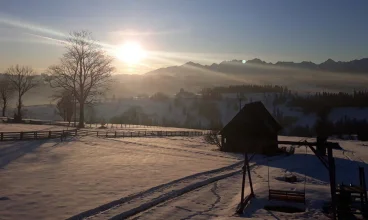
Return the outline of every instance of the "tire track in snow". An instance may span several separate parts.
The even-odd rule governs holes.
[[[153,144],[146,143],[142,143],[130,141],[126,141],[114,139],[111,139],[111,140],[124,143],[135,144],[139,145],[152,147],[164,149],[168,149],[170,150],[186,152],[198,154],[209,156],[224,158],[235,160],[240,160],[239,158],[226,156],[217,154],[213,154],[202,151],[197,151],[188,149],[184,149],[168,147],[161,146]]]
[[[209,212],[213,210],[221,200],[221,196],[217,193],[218,186],[216,185],[219,183],[215,182],[213,185],[213,186],[210,191],[213,193],[216,198],[216,199],[213,204],[210,204],[210,207],[208,209],[201,211],[196,212],[191,215],[187,216],[186,218],[182,218],[182,220],[187,220],[191,219],[196,216],[201,215],[205,215]]]
[[[122,140],[114,139],[110,139],[98,138],[99,142],[103,141],[112,143],[111,142],[111,141],[123,143],[128,144],[133,144],[141,146],[145,146],[153,148],[168,150],[180,152],[191,153],[203,155],[213,157],[217,157],[223,159],[239,160],[237,161],[243,160],[234,156],[234,157],[217,154],[207,152],[199,150],[200,151],[195,150],[185,149],[183,148],[167,147],[157,145],[148,143],[144,143],[131,141]],[[86,144],[93,145],[93,142],[90,140],[86,141],[80,140],[82,142]],[[120,149],[116,147],[114,147],[117,149]],[[137,148],[133,149],[136,150]],[[101,144],[99,143],[98,143],[99,145]]]
[[[150,189],[137,194],[120,199],[104,205],[69,218],[70,219],[113,219],[111,220],[125,219],[136,215],[153,207],[199,188],[214,182],[242,173],[241,167],[245,161],[241,161],[229,166],[188,176]],[[251,170],[259,166],[254,162],[250,167]],[[278,157],[273,160],[279,160],[285,157]],[[219,202],[221,198],[218,198]]]
[[[166,151],[177,152],[191,153],[196,154],[195,151],[189,152],[191,151],[184,151],[178,150],[174,148],[156,148],[158,149],[165,150],[164,152],[162,151],[151,150],[155,148],[148,145],[141,144],[134,142],[128,143],[130,144],[134,144],[138,145],[151,147],[151,149],[149,148],[134,148],[131,146],[125,146],[125,148],[108,145],[104,145],[99,139],[99,142],[88,141],[78,140],[80,142],[87,145],[98,148],[99,149],[103,148],[104,149],[112,149],[117,150],[120,152],[128,152],[135,153],[138,151],[143,152],[146,154],[157,154],[173,156],[178,157],[189,158],[193,158],[193,155],[182,155],[175,153],[170,153]],[[224,157],[216,158],[216,155],[208,154],[201,154],[209,157],[201,157],[201,159],[206,160],[214,161],[218,161],[219,159],[229,161],[230,158],[233,161],[239,161],[239,159],[230,157]],[[111,140],[104,140],[106,144],[107,142],[111,143]]]
[[[138,193],[130,195],[95,208],[78,214],[67,219],[72,220],[77,220],[86,218],[91,219],[98,219],[112,217],[118,215],[119,219],[135,215],[169,199],[174,198],[195,189],[213,182],[236,174],[241,173],[241,168],[243,164],[243,160],[231,165],[216,169],[195,174],[160,185]],[[126,204],[128,207],[122,206]],[[114,212],[114,215],[110,214]]]

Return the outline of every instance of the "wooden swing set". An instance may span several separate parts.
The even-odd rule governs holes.
[[[321,139],[317,138],[317,142],[298,141],[276,141],[277,144],[296,146],[305,146],[310,148],[315,155],[329,172],[331,199],[332,218],[336,220],[337,214],[337,196],[336,191],[339,191],[336,186],[335,162],[332,149],[336,147],[336,143],[328,142],[324,139],[320,140]],[[237,210],[239,214],[243,213],[244,209],[251,200],[255,196],[251,179],[251,175],[249,167],[249,163],[248,154],[244,152],[243,180],[242,178],[241,200]],[[306,200],[305,186],[306,184],[306,177],[305,175],[304,186],[304,191],[290,191],[286,190],[272,189],[268,185],[269,191],[269,200],[273,200],[286,201],[305,204]],[[248,172],[249,182],[251,191],[250,195],[244,197],[245,184],[245,180],[246,172]],[[326,149],[327,151],[327,157],[326,154]]]

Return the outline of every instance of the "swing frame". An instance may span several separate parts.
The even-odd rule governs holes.
[[[251,199],[255,197],[252,181],[250,169],[249,162],[254,156],[256,154],[252,154],[248,159],[248,154],[246,151],[244,154],[244,165],[242,169],[243,170],[242,185],[241,196],[241,200],[239,205],[236,211],[236,213],[241,214],[243,213],[245,207],[247,206]],[[245,187],[246,173],[248,172],[249,183],[251,191],[251,193],[245,197],[244,196]]]
[[[335,161],[333,155],[333,151],[332,149],[336,147],[336,143],[328,142],[321,142],[323,143],[315,142],[308,142],[305,140],[303,141],[280,141],[270,142],[273,143],[291,145],[302,146],[306,146],[310,148],[315,155],[329,172],[330,183],[331,197],[332,219],[336,219],[337,210],[336,203],[336,182],[335,165]],[[319,146],[325,146],[327,149],[327,158],[323,155],[322,155],[317,151],[318,147]],[[243,192],[242,195],[241,201],[242,203],[244,199],[243,196]],[[243,169],[243,174],[245,177],[245,173]],[[312,148],[316,145],[316,149]],[[245,179],[246,178],[243,178],[243,183]],[[244,189],[244,184],[243,187],[242,192]],[[249,203],[250,199],[249,200],[247,199]],[[269,141],[266,143],[270,143]],[[241,207],[244,208],[245,206]],[[243,203],[240,204],[243,205]],[[258,141],[261,142],[263,141]]]

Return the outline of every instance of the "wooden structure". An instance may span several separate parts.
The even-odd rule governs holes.
[[[336,173],[335,160],[333,156],[333,149],[341,149],[336,143],[328,142],[325,140],[321,141],[321,139],[317,138],[318,142],[309,142],[305,141],[301,142],[287,141],[278,141],[277,144],[288,144],[296,146],[305,146],[309,147],[329,172],[330,183],[331,201],[332,219],[346,219],[345,216],[353,214],[361,214],[366,218],[368,214],[367,205],[368,200],[367,197],[367,192],[365,179],[364,168],[360,167],[359,170],[359,176],[360,186],[340,186],[336,185]],[[305,201],[305,192],[303,196],[301,193],[293,194],[294,192],[279,190],[276,194],[276,191],[270,189],[269,196],[279,200],[286,200],[294,202],[302,202],[304,196]],[[352,199],[358,199],[360,204],[358,207],[357,205],[353,206],[349,205],[351,200]],[[356,208],[360,210],[360,212],[355,212]],[[326,148],[327,150],[327,156],[326,153]]]
[[[249,161],[253,158],[254,154],[249,158],[248,159],[248,155],[245,151],[244,156],[244,165],[242,169],[243,170],[242,185],[241,194],[241,198],[240,203],[237,210],[235,211],[239,214],[242,214],[244,209],[250,201],[251,199],[255,197],[252,183],[251,174],[250,170]],[[245,187],[246,175],[247,171],[248,173],[249,183],[251,191],[251,193],[245,197],[244,196]]]
[[[337,215],[339,219],[350,219],[351,216],[355,214],[359,214],[366,218],[368,217],[368,209],[367,211],[368,202],[366,184],[364,168],[362,167],[358,167],[359,175],[359,186],[353,185],[352,184],[348,185],[341,184],[336,187],[336,201]]]
[[[335,161],[333,155],[333,149],[337,149],[336,143],[326,142],[328,141],[309,142],[305,141],[301,142],[291,141],[272,141],[267,144],[280,144],[296,146],[305,146],[309,147],[326,168],[329,172],[330,182],[331,201],[332,219],[336,219],[338,217],[337,215],[341,210],[338,209],[342,206],[338,206],[337,193],[341,191],[336,185]],[[288,201],[293,202],[301,202],[305,203],[305,192],[300,192],[281,190],[273,190],[269,189],[269,199],[276,200]],[[251,195],[246,198],[246,201],[243,195],[246,169],[243,169],[243,173],[242,196],[240,205],[241,211],[240,209],[236,210],[241,213],[246,205],[254,195],[253,189],[251,187]],[[366,195],[365,180],[366,178],[362,179],[364,175],[362,170],[360,176],[361,178],[360,182],[364,190],[359,191],[361,199],[365,201],[368,199],[361,198]],[[261,139],[254,143],[257,144],[264,144],[264,140]],[[327,157],[323,155],[323,150],[319,150],[325,148],[327,149]],[[364,216],[368,212],[364,208],[362,202],[362,210]]]
[[[282,128],[276,120],[272,116],[261,102],[254,102],[245,105],[231,121],[220,131],[221,139],[221,143],[225,151],[270,154],[274,154],[279,150],[277,143],[278,133]],[[266,141],[261,144],[255,144],[260,140]]]

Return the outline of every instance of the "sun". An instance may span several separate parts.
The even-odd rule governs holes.
[[[116,52],[116,57],[124,62],[128,64],[136,64],[142,61],[146,56],[146,52],[139,43],[135,42],[128,42],[124,44],[117,47]]]

